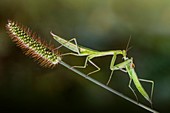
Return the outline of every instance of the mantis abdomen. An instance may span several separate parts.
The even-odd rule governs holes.
[[[145,90],[142,86],[141,83],[140,83],[138,78],[136,72],[135,72],[133,67],[129,66],[130,70],[128,72],[130,76],[130,77],[133,81],[136,87],[141,94],[151,103],[152,103],[150,98]]]

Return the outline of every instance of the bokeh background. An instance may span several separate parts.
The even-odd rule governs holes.
[[[102,112],[108,113],[119,112],[137,112],[143,113],[149,112],[111,93],[88,81],[60,65],[53,69],[47,69],[40,66],[30,58],[24,55],[20,48],[17,47],[11,40],[6,32],[5,27],[8,19],[17,21],[29,27],[38,34],[42,39],[53,43],[56,47],[60,45],[53,39],[49,32],[52,31],[56,34],[68,40],[74,37],[77,38],[78,44],[101,51],[112,50],[121,50],[125,49],[130,35],[132,38],[130,44],[131,49],[127,52],[129,57],[133,57],[136,65],[136,70],[140,78],[150,79],[154,81],[155,85],[153,99],[153,105],[156,110],[164,113],[170,111],[170,78],[169,74],[170,68],[170,51],[170,0],[104,0],[0,0],[0,112],[3,113],[29,113],[35,111],[45,113],[68,112],[73,113],[82,113],[93,112],[97,113]],[[134,99],[136,99],[128,87],[129,78],[127,74],[119,71],[115,71],[113,78],[109,86],[122,93]],[[101,69],[101,71],[90,76],[105,84],[110,74],[109,66],[110,64],[111,56],[92,59]],[[82,65],[86,57],[65,56],[62,60],[71,65]],[[136,91],[140,102],[149,106],[149,103]],[[87,73],[95,69],[90,65],[85,69],[80,69],[81,72]],[[146,83],[142,83],[148,92],[150,91],[151,85]],[[70,52],[67,48],[61,48],[59,52],[63,53]],[[122,57],[118,56],[117,63],[122,62]]]

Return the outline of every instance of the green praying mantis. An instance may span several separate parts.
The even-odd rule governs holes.
[[[120,70],[129,74],[129,78],[130,78],[128,86],[131,90],[135,96],[138,102],[138,98],[135,92],[132,88],[131,85],[132,80],[137,89],[147,101],[149,101],[152,107],[152,98],[154,86],[154,82],[152,80],[140,79],[138,77],[135,71],[135,66],[133,62],[133,58],[130,58],[130,60],[127,56],[127,51],[125,50],[118,50],[102,51],[98,51],[94,50],[84,47],[78,45],[75,37],[70,40],[69,41],[62,38],[56,35],[51,32],[50,32],[52,36],[55,40],[61,44],[60,46],[55,49],[58,49],[63,46],[69,49],[75,53],[66,53],[62,55],[68,55],[83,56],[87,56],[85,62],[83,66],[73,66],[73,68],[86,68],[88,62],[92,64],[93,66],[97,68],[97,69],[87,74],[88,75],[95,73],[101,70],[100,69],[95,63],[92,62],[93,57],[94,58],[104,56],[111,55],[113,56],[111,61],[110,66],[111,73],[108,81],[107,84],[108,85],[112,77],[114,71],[116,70]],[[140,81],[147,82],[152,84],[150,96],[150,98],[147,93],[141,84]],[[117,55],[122,55],[123,57],[124,62],[115,65],[114,66]],[[74,43],[70,42],[73,41],[74,41]],[[129,45],[129,42],[128,43]]]

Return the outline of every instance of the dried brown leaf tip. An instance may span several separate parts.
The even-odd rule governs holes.
[[[11,38],[17,45],[23,49],[25,54],[30,56],[32,57],[40,63],[40,65],[47,67],[53,67],[61,61],[61,58],[58,52],[54,52],[52,46],[48,46],[45,42],[42,42],[39,37],[36,36],[35,33],[32,33],[29,28],[23,26],[15,22],[8,20],[8,25],[7,23],[6,27]]]

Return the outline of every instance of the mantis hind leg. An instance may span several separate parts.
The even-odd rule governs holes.
[[[150,83],[152,84],[150,96],[151,101],[152,99],[154,87],[154,81],[150,80],[143,79],[139,79],[139,81]]]
[[[75,53],[66,53],[59,55],[61,56],[65,56],[69,55],[80,56],[79,54]]]
[[[87,67],[87,63],[89,60],[89,56],[87,56],[85,61],[84,66],[72,66],[72,68],[86,68]]]
[[[84,66],[72,66],[72,68],[86,68],[87,66],[88,60],[90,64],[91,63],[94,67],[98,68],[96,70],[89,73],[87,75],[93,74],[94,73],[100,71],[100,69],[95,63],[90,60],[95,57],[92,56],[87,56],[85,61]]]
[[[89,61],[93,66],[97,68],[96,70],[89,73],[86,75],[89,75],[97,72],[100,71],[100,68],[94,63],[89,59]]]
[[[79,55],[80,53],[77,42],[76,38],[73,38],[69,40],[63,44],[62,44],[56,48],[54,50],[53,48],[53,52],[55,50],[57,50],[62,47],[66,44],[72,41],[74,41],[75,45],[76,45],[77,51],[76,51]],[[70,53],[67,54],[67,53],[64,55],[70,55]]]
[[[132,78],[130,78],[129,85],[128,86],[131,90],[135,96],[138,103],[138,98],[135,92],[131,86]]]

